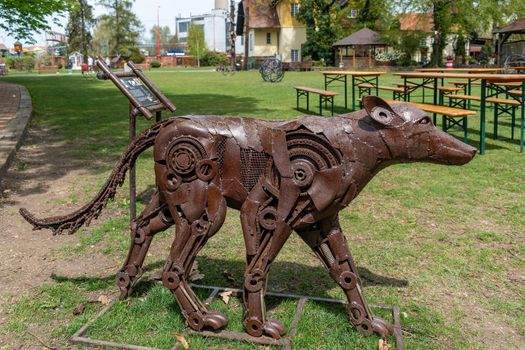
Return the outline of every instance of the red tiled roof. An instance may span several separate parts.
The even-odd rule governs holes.
[[[500,29],[496,29],[493,33],[518,33],[525,34],[525,19],[519,19],[514,22]]]
[[[433,19],[431,13],[407,13],[399,15],[399,19],[400,25],[400,30],[416,30],[428,33],[433,31],[434,24]]]
[[[248,12],[248,24],[250,28],[260,29],[271,28],[280,28],[280,23],[275,6],[272,6],[273,2],[272,0],[243,0],[245,15],[245,17]]]

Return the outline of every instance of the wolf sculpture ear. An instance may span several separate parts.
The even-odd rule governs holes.
[[[401,125],[404,121],[390,106],[387,102],[380,98],[376,96],[364,96],[362,99],[362,103],[367,113],[372,119],[381,124],[385,126],[391,127],[395,127]]]

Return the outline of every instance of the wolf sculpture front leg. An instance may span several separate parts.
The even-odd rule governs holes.
[[[367,304],[362,291],[362,287],[356,266],[347,244],[346,238],[342,232],[337,219],[332,218],[321,223],[318,229],[300,233],[301,238],[308,244],[320,259],[329,272],[331,276],[343,290],[348,300],[348,312],[350,320],[359,332],[365,335],[370,335],[375,332],[385,338],[389,337],[393,330],[391,324],[380,318],[373,315]]]

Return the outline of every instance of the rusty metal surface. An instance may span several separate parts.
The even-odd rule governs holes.
[[[282,338],[286,331],[279,322],[267,319],[264,299],[269,268],[291,233],[295,231],[317,255],[331,276],[346,294],[349,320],[364,335],[378,334],[387,338],[394,330],[390,323],[374,315],[365,301],[356,265],[339,224],[338,213],[351,202],[380,170],[392,164],[412,162],[429,162],[453,165],[464,165],[474,157],[476,150],[435,127],[425,113],[406,105],[389,105],[378,97],[368,96],[363,98],[364,110],[331,118],[304,116],[291,121],[273,122],[257,119],[214,116],[189,116],[166,120],[151,127],[133,140],[104,186],[90,203],[69,215],[38,220],[24,208],[19,211],[36,229],[49,228],[56,234],[66,229],[70,234],[97,216],[122,183],[126,173],[140,153],[153,145],[156,192],[142,213],[131,225],[131,244],[128,256],[116,279],[123,299],[129,297],[154,235],[175,225],[176,233],[162,276],[162,281],[175,297],[190,328],[196,331],[217,330],[226,326],[228,319],[220,313],[209,309],[193,292],[188,282],[188,275],[197,254],[204,245],[222,226],[228,207],[239,210],[246,251],[246,262],[243,298],[246,310],[243,323],[248,334],[254,337]]]

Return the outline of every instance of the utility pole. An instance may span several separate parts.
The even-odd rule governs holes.
[[[248,64],[249,46],[250,42],[249,35],[249,7],[246,7],[245,12],[245,22],[244,43],[245,46],[244,51],[244,65],[243,69],[248,71]]]
[[[160,6],[158,6],[157,9],[157,56],[160,60],[161,52],[161,51],[160,44],[161,44],[160,37],[160,29],[159,16],[159,12]]]
[[[236,1],[232,0],[230,2],[230,43],[231,47],[230,48],[231,64],[232,72],[236,70],[236,50],[235,44],[236,40],[235,25],[235,2]]]

